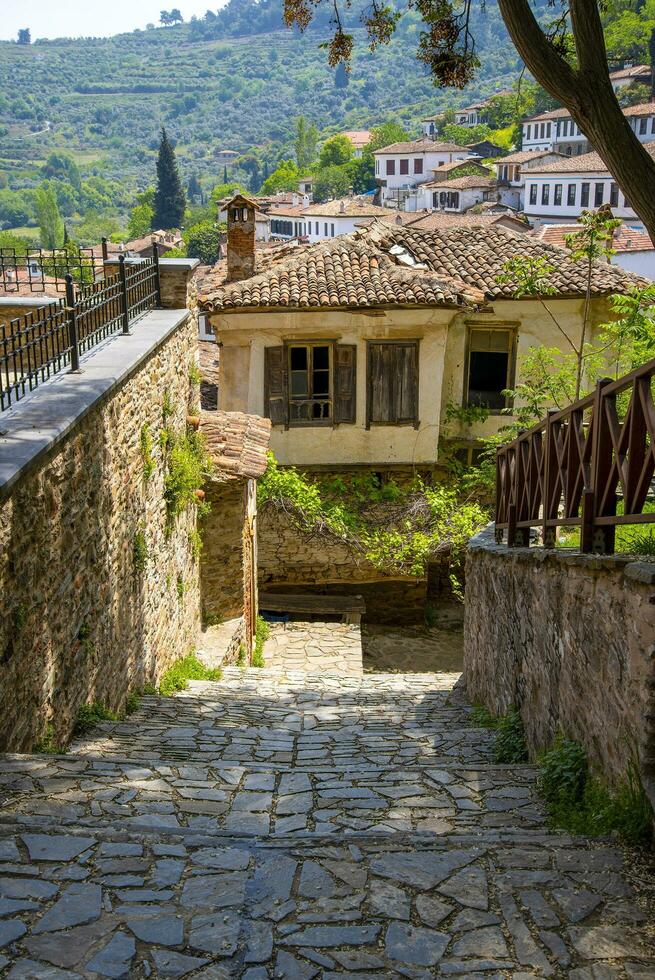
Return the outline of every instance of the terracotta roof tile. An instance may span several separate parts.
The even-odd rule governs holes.
[[[566,156],[554,162],[530,169],[530,174],[567,173],[608,172],[608,168],[598,153],[594,152],[573,156]],[[651,156],[655,157],[655,141],[642,144]]]
[[[482,175],[468,175],[442,181],[431,181],[428,186],[435,188],[441,188],[461,190],[480,188],[491,189],[496,187],[496,180]]]
[[[237,412],[219,411],[201,411],[200,422],[200,429],[206,441],[206,446],[216,468],[215,477],[218,481],[233,478],[257,478],[263,475],[267,465],[267,452],[269,444],[271,428],[271,419]]]
[[[653,250],[654,246],[648,234],[642,229],[635,229],[623,224],[615,230],[613,236],[613,247],[617,253]],[[542,241],[561,246],[565,246],[565,236],[580,230],[580,224],[570,224],[543,225],[533,233]]]
[[[566,251],[497,224],[461,226],[426,232],[408,225],[403,227],[376,221],[361,231],[306,248],[288,260],[253,278],[224,286],[199,298],[200,309],[208,312],[275,308],[298,309],[410,305],[461,306],[495,298],[513,296],[515,286],[496,282],[506,261],[519,255],[541,257],[553,266],[552,283],[562,296],[581,296],[585,289],[585,272],[581,264],[573,262]],[[642,280],[607,263],[594,264],[591,290],[598,295],[616,292]]]
[[[436,142],[426,138],[420,138],[413,141],[406,141],[394,143],[374,151],[374,155],[381,154],[386,154],[428,152],[438,153],[441,152],[468,152],[466,147],[461,146],[455,143],[445,142]]]

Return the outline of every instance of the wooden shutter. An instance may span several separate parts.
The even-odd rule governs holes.
[[[368,360],[367,383],[368,387],[367,424],[376,423],[393,423],[391,381],[393,366],[393,345],[378,343],[371,343],[368,347]]]
[[[274,425],[288,425],[288,385],[287,350],[285,346],[265,347],[264,386],[265,414],[269,417]]]
[[[356,359],[357,349],[355,345],[336,345],[334,349],[334,423],[347,423],[354,424],[356,420]]]
[[[398,424],[418,424],[418,343],[393,345],[394,361],[393,381],[394,401],[393,409],[394,421]]]

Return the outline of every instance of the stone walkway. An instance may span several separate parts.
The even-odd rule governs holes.
[[[322,671],[339,676],[359,676],[363,673],[361,629],[359,625],[351,625],[332,622],[312,622],[290,621],[286,623],[269,623],[270,636],[266,643],[265,664],[276,670],[298,670],[310,672]]]
[[[140,710],[126,722],[104,724],[64,756],[5,756],[0,763],[0,976],[13,978],[145,977],[242,978],[246,980],[409,977],[501,978],[570,977],[574,980],[644,980],[655,977],[653,920],[642,893],[645,874],[615,847],[547,832],[532,768],[491,765],[489,733],[469,725],[470,710],[456,673],[368,674],[353,678],[337,674],[227,668],[220,683],[196,683],[175,699],[144,698]]]

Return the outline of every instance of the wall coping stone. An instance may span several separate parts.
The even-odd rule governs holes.
[[[537,564],[549,561],[554,561],[562,565],[585,568],[590,571],[623,571],[625,578],[640,584],[655,585],[655,562],[637,561],[633,557],[623,554],[607,555],[581,553],[574,549],[548,549],[540,547],[521,547],[509,548],[503,544],[498,544],[495,539],[495,524],[491,522],[468,541],[467,551],[484,551],[506,559],[531,562]]]
[[[0,309],[3,307],[24,307],[27,309],[32,309],[36,307],[44,307],[63,298],[63,294],[39,292],[35,292],[34,294],[27,296],[23,294],[19,295],[5,294],[0,297]]]
[[[189,310],[157,309],[148,313],[134,325],[129,335],[116,334],[83,355],[80,373],[64,372],[56,375],[38,387],[34,394],[0,416],[0,499],[5,498],[24,473],[41,462],[42,458],[63,440],[78,422],[126,381],[188,318]]]
[[[196,258],[160,258],[159,261],[160,268],[181,269],[189,271],[195,270],[200,264],[200,260]],[[125,265],[134,264],[139,264],[148,260],[140,256],[125,256]],[[112,256],[103,260],[103,265],[119,265],[120,261],[119,257]]]

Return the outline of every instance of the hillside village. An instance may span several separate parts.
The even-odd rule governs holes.
[[[196,978],[200,980],[336,980],[410,978],[644,980],[655,974],[655,246],[635,209],[567,109],[522,104],[520,88],[504,77],[494,86],[413,113],[413,122],[345,115],[322,132],[303,115],[294,120],[293,160],[281,152],[264,178],[259,147],[218,141],[207,147],[214,175],[188,168],[188,150],[161,124],[154,186],[134,184],[113,230],[79,212],[108,186],[59,148],[40,165],[38,187],[15,175],[0,192],[0,210],[21,201],[30,224],[0,230],[0,952],[2,980]],[[606,68],[628,127],[655,158],[655,83],[650,66],[625,59]],[[268,5],[230,2],[228,11],[190,21],[187,34],[201,44],[249,36],[241,18],[279,18]],[[181,37],[179,9],[142,33]]]

